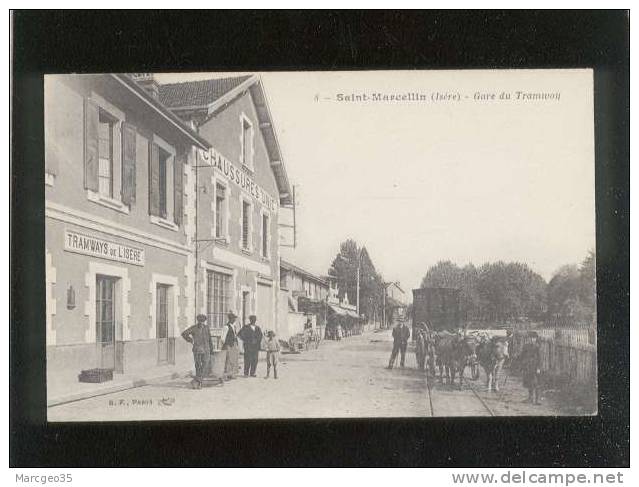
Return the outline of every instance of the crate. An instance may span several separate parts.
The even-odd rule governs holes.
[[[113,369],[101,368],[96,368],[92,369],[82,370],[78,377],[80,382],[93,383],[100,383],[108,381],[113,380]]]

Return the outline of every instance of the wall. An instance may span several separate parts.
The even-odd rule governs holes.
[[[197,238],[202,241],[198,248],[198,312],[206,312],[206,271],[210,270],[227,273],[233,276],[232,307],[241,318],[242,292],[248,291],[250,300],[248,314],[256,314],[260,325],[264,328],[278,328],[280,323],[278,319],[279,259],[278,251],[279,239],[277,210],[271,211],[254,198],[247,195],[235,181],[231,181],[217,167],[207,167],[198,170],[198,184]],[[279,195],[262,136],[252,100],[249,94],[244,94],[232,102],[198,128],[199,133],[212,144],[215,150],[231,162],[236,168],[240,168],[241,136],[241,115],[249,117],[254,129],[253,181],[279,203]],[[228,239],[218,239],[215,233],[215,209],[216,187],[218,183],[225,187],[226,209],[224,217],[226,221]],[[243,197],[251,203],[251,249],[247,251],[241,247],[241,223]],[[269,216],[269,253],[265,258],[261,252],[262,235],[261,226],[263,211]],[[271,292],[268,296],[263,287],[258,294],[258,283],[270,285]]]
[[[173,229],[162,227],[152,222],[148,212],[148,143],[155,133],[154,118],[123,101],[123,93],[113,86],[114,81],[107,76],[79,75],[45,76],[45,156],[47,170],[56,176],[47,178],[45,209],[45,241],[47,261],[47,371],[49,384],[60,382],[76,382],[80,370],[99,366],[95,324],[95,277],[98,272],[118,276],[115,316],[120,330],[117,340],[123,342],[124,373],[148,371],[157,364],[157,347],[155,323],[155,285],[159,282],[172,285],[169,309],[169,336],[176,337],[175,362],[185,366],[190,360],[190,350],[178,336],[192,321],[193,312],[192,303],[193,267],[189,264],[190,241],[187,235],[193,194],[185,193],[185,217],[182,225]],[[89,199],[84,183],[84,98],[97,95],[123,115],[123,120],[136,126],[136,201],[128,208],[107,207]],[[64,250],[65,234],[67,230],[119,244],[143,250],[145,255],[143,266]],[[179,153],[188,155],[184,170],[185,185],[189,180],[193,154],[180,146],[179,139],[171,139],[163,127],[164,138]],[[75,292],[75,307],[67,307],[67,292],[71,287]],[[119,145],[115,136],[114,167],[119,165]]]

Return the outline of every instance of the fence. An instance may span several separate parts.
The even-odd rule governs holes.
[[[561,380],[571,385],[591,385],[597,383],[597,358],[596,335],[593,330],[578,328],[574,329],[537,329],[542,358],[541,372]],[[511,356],[515,357],[519,355],[523,347],[530,339],[524,331],[514,332],[513,343],[513,349]]]

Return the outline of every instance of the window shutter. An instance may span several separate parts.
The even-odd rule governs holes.
[[[129,124],[123,122],[122,129],[122,201],[125,205],[130,206],[135,203],[136,197],[136,128]]]
[[[98,191],[98,169],[99,165],[98,158],[99,158],[98,147],[99,108],[95,103],[87,99],[85,103],[85,172],[84,176],[85,188],[94,191]]]
[[[182,223],[183,217],[183,156],[174,157],[174,221],[179,227]]]
[[[160,216],[159,205],[160,207],[159,178],[159,147],[155,144],[151,142],[149,152],[149,215]]]

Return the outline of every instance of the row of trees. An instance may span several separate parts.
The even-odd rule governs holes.
[[[487,263],[479,267],[470,264],[460,267],[449,261],[441,261],[428,270],[421,283],[421,287],[452,287],[461,289],[460,304],[462,316],[466,321],[488,321],[501,322],[525,317],[532,320],[567,319],[582,322],[594,319],[596,302],[595,285],[595,266],[594,253],[590,252],[580,266],[572,265],[563,266],[556,272],[548,283],[538,274],[529,268],[526,264],[517,262],[503,262]]]
[[[429,268],[421,283],[421,287],[451,287],[460,289],[460,306],[463,320],[468,321],[502,322],[524,318],[536,321],[566,320],[583,323],[594,321],[596,306],[596,269],[594,252],[590,251],[580,265],[566,265],[557,270],[548,283],[525,263],[500,261],[476,266],[471,263],[461,267],[449,261],[441,261]],[[354,240],[348,239],[340,244],[340,248],[331,265],[328,273],[337,279],[340,299],[347,293],[349,303],[357,303],[357,273],[360,266],[360,310],[369,320],[379,320],[382,315],[384,288],[384,278],[377,272],[368,252]]]

